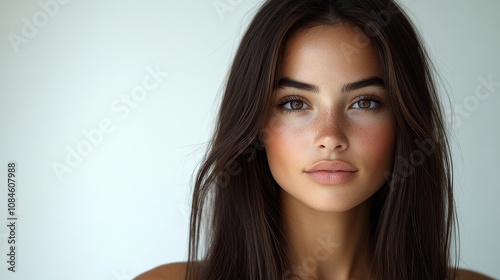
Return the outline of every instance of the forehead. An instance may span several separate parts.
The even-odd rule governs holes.
[[[333,25],[323,25],[302,29],[293,34],[286,43],[281,63],[280,72],[281,77],[299,78],[310,82],[327,77],[331,80],[350,80],[375,76],[381,77],[381,72],[377,56],[371,40],[359,29],[348,25],[338,23]]]

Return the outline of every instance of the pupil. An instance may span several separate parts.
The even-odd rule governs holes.
[[[292,101],[291,106],[291,108],[297,110],[302,108],[302,102],[300,101]]]
[[[365,100],[361,100],[363,101],[359,101],[359,107],[362,108],[369,108],[370,106],[370,102]]]

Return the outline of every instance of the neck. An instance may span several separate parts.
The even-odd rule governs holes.
[[[370,267],[372,256],[370,237],[370,199],[352,209],[341,213],[321,212],[307,206],[282,191],[281,196],[288,250],[292,264],[292,273],[303,279],[331,280],[371,279]]]

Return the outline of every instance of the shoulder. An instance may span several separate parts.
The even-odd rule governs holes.
[[[457,280],[494,280],[494,279],[479,273],[469,270],[462,269],[458,269],[458,276]]]
[[[159,266],[144,273],[133,279],[136,280],[184,280],[185,278],[187,263],[175,263],[163,265]]]

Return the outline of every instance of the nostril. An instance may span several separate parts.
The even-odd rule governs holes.
[[[323,144],[319,144],[318,146],[318,149],[325,150],[329,150],[333,151],[336,150],[340,151],[345,149],[348,146],[343,144],[346,144],[344,143],[331,143],[331,145],[327,143]]]

